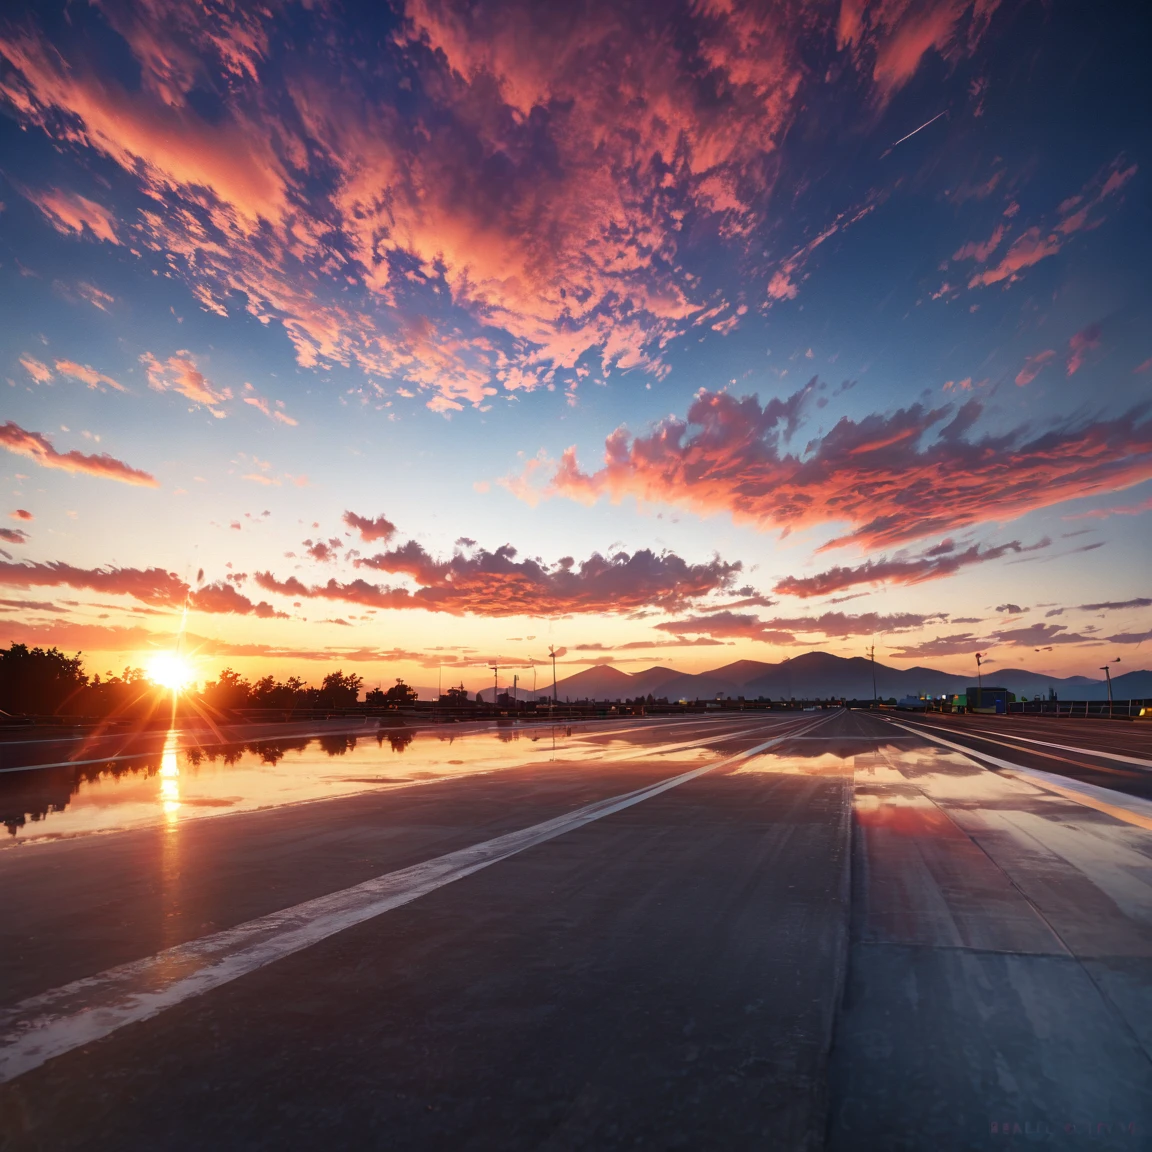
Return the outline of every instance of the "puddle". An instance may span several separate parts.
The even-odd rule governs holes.
[[[676,743],[690,738],[684,724],[608,725],[573,729],[564,725],[491,730],[471,732],[380,730],[366,734],[330,733],[207,748],[183,747],[171,734],[162,750],[128,759],[0,774],[1,848],[31,842],[165,824],[417,784],[540,763],[596,761],[617,762],[650,752],[671,765],[703,763],[717,754],[706,747],[678,748]]]

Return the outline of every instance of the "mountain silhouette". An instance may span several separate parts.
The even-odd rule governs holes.
[[[864,700],[873,698],[873,662],[863,657],[842,657],[826,652],[811,652],[777,663],[742,660],[693,675],[657,665],[630,675],[611,665],[595,665],[557,682],[557,699],[623,700],[651,694],[658,698],[695,700],[722,697],[788,699],[839,697]],[[1007,688],[1019,697],[1047,696],[1053,689],[1061,699],[1098,700],[1107,699],[1106,682],[1082,676],[1058,677],[1021,669],[986,666],[983,683]],[[925,667],[902,669],[875,663],[876,691],[881,698],[926,694],[962,693],[976,682],[976,674],[956,674]],[[1116,700],[1152,698],[1152,671],[1140,670],[1112,677],[1113,695]],[[550,684],[538,688],[537,696],[551,695]],[[491,688],[483,696],[490,700]]]

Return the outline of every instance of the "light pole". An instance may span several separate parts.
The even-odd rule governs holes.
[[[983,660],[983,654],[977,652],[975,656],[978,672],[978,682],[977,709],[982,708],[982,673],[981,669]]]
[[[498,671],[499,667],[498,663],[488,666],[494,671],[494,693],[493,702],[494,708],[497,704],[498,690]]]
[[[878,701],[876,682],[874,650],[874,643],[868,650],[868,654],[871,661],[872,673],[873,697],[873,707],[877,707]]]
[[[517,699],[518,674],[514,674],[512,695],[513,699],[513,705],[515,706]]]
[[[1107,690],[1107,694],[1109,709],[1109,718],[1113,717],[1113,697],[1109,665],[1105,665],[1099,669],[1105,671],[1106,675]],[[1120,662],[1120,658],[1115,658],[1112,662]]]
[[[556,654],[554,646],[549,645],[549,654],[552,662],[553,672],[552,707],[554,711],[557,703],[556,698]]]

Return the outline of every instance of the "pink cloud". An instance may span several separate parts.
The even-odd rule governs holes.
[[[895,659],[912,659],[937,658],[955,655],[970,655],[987,646],[988,641],[971,633],[953,633],[912,645],[904,645],[893,650],[891,654]]]
[[[984,522],[1012,520],[1025,512],[1096,492],[1120,490],[1152,477],[1152,422],[1141,408],[1110,420],[1071,421],[1044,433],[1023,426],[972,437],[970,431],[984,412],[980,400],[930,409],[921,404],[856,420],[845,417],[799,452],[789,449],[814,383],[786,398],[767,401],[700,390],[684,419],[673,416],[660,421],[648,435],[633,437],[621,426],[606,439],[603,467],[589,474],[579,467],[574,447],[564,452],[542,496],[562,495],[584,503],[632,496],[643,502],[682,505],[704,514],[726,512],[739,522],[788,531],[845,522],[852,530],[825,547],[851,543],[878,549]]]
[[[122,392],[126,391],[125,387],[106,374],[101,373],[87,365],[83,365],[69,360],[55,360],[55,369],[63,375],[80,381],[90,388],[97,390],[103,385]]]
[[[1029,268],[1060,251],[1069,236],[1082,229],[1100,223],[1104,218],[1096,212],[1105,199],[1118,193],[1138,170],[1136,165],[1126,165],[1122,156],[1088,182],[1080,193],[1063,201],[1057,208],[1056,218],[1049,227],[1031,226],[1015,239],[998,264],[975,274],[969,279],[969,289],[1003,282],[1012,284]],[[954,259],[973,259],[984,263],[999,244],[1005,230],[1001,224],[985,245],[968,244],[954,254]]]
[[[766,294],[770,303],[798,297],[799,284],[806,276],[804,269],[815,251],[834,235],[858,222],[872,212],[880,201],[881,196],[875,196],[861,206],[844,211],[810,241],[780,263],[773,273],[767,285]]]
[[[273,618],[288,619],[288,614],[276,610],[264,600],[256,603],[241,594],[230,583],[218,582],[207,585],[192,592],[188,598],[189,607],[202,612],[214,614],[224,614],[253,615],[260,618]]]
[[[26,354],[19,357],[19,362],[36,384],[46,384],[52,381],[52,373],[50,368],[40,361]]]
[[[245,391],[250,394],[243,395],[243,402],[255,408],[269,418],[277,422],[290,426],[297,426],[299,421],[285,413],[283,402],[279,401],[272,402],[256,394],[251,384],[245,384]]]
[[[403,118],[356,67],[343,68],[328,47],[341,35],[332,6],[312,6],[316,50],[301,47],[284,73],[264,67],[278,17],[276,7],[153,1],[98,8],[127,44],[140,79],[127,86],[79,46],[55,47],[32,25],[0,38],[6,68],[0,94],[19,121],[120,170],[142,193],[134,218],[116,223],[93,214],[79,226],[153,254],[186,283],[203,308],[224,315],[239,308],[284,331],[302,365],[353,366],[366,375],[365,400],[383,399],[383,378],[404,383],[442,413],[556,383],[572,368],[667,375],[664,348],[715,304],[684,258],[695,228],[717,233],[735,257],[746,254],[776,181],[778,149],[803,106],[811,40],[827,33],[834,12],[798,5],[737,5],[705,0],[673,10],[655,9],[637,21],[609,3],[557,7],[520,0],[481,9],[460,0],[409,0],[387,46],[417,83],[422,101]],[[888,2],[839,17],[842,44],[884,97],[904,82],[927,51],[965,54],[978,39],[994,1]],[[211,386],[168,363],[149,372],[196,401],[220,408]],[[769,275],[768,299],[786,298],[797,290],[811,244]],[[207,87],[220,98],[216,116],[204,116],[192,97]],[[244,397],[250,405],[286,421],[266,400]]]
[[[973,276],[969,282],[969,287],[987,286],[1007,280],[1011,282],[1018,278],[1022,271],[1059,252],[1061,244],[1055,234],[1043,235],[1039,227],[1031,227],[1013,242],[1008,251],[997,265]]]
[[[1015,384],[1022,387],[1029,384],[1038,376],[1044,365],[1053,359],[1057,353],[1051,349],[1046,349],[1027,358],[1024,365],[1015,378]]]
[[[925,55],[933,51],[948,58],[971,54],[982,37],[1000,0],[929,0],[926,4],[912,0],[886,0],[882,3],[867,3],[863,0],[841,0],[836,40],[841,48],[850,50],[859,67],[871,67],[872,77],[883,99],[887,99],[916,73]]]
[[[396,526],[382,514],[374,519],[364,517],[350,511],[346,511],[343,516],[343,521],[347,526],[356,530],[363,542],[388,541],[396,534]]]
[[[469,556],[457,550],[449,560],[435,559],[413,540],[397,549],[355,562],[357,566],[404,576],[418,585],[417,589],[376,585],[360,579],[344,583],[331,578],[325,585],[308,586],[294,576],[281,581],[268,572],[254,574],[259,587],[285,596],[327,599],[391,609],[422,609],[456,615],[499,616],[521,615],[550,616],[589,613],[616,614],[653,606],[672,610],[727,586],[741,566],[716,559],[706,564],[689,564],[671,553],[659,554],[646,550],[603,557],[596,553],[578,564],[569,556],[549,566],[536,559],[516,560],[517,550],[507,545],[492,552],[481,549]]]
[[[1018,540],[987,549],[975,544],[962,551],[956,551],[949,540],[921,555],[908,558],[900,557],[869,560],[858,566],[837,566],[811,577],[786,577],[777,582],[773,589],[778,593],[807,598],[828,594],[864,584],[891,584],[910,585],[950,576],[962,568],[999,559],[1008,554],[1033,551],[1049,546],[1050,541],[1046,538],[1033,545],[1023,546]]]
[[[78,281],[68,290],[62,288],[67,296],[72,292],[77,296],[103,311],[108,312],[117,299],[109,293],[86,281]]]
[[[51,188],[40,191],[22,189],[24,195],[36,206],[55,229],[63,234],[81,236],[87,233],[96,239],[115,244],[120,242],[116,232],[114,216],[110,211],[94,201],[73,192]]]
[[[183,604],[188,590],[187,585],[174,574],[159,568],[109,568],[83,569],[61,562],[38,563],[0,563],[0,584],[15,588],[65,586],[108,594],[128,595],[147,604],[176,608]]]
[[[0,540],[13,544],[25,544],[29,538],[28,534],[20,529],[0,528]]]
[[[34,515],[30,512],[24,509],[15,509],[10,515],[11,518],[16,520],[28,522],[34,520]]]
[[[866,613],[855,616],[838,612],[825,612],[821,616],[779,617],[765,620],[753,614],[743,614],[730,611],[718,611],[679,620],[655,624],[656,629],[679,636],[690,635],[705,635],[717,638],[742,638],[778,644],[798,643],[795,633],[819,634],[827,638],[841,638],[912,629],[941,618],[943,614],[938,613],[927,615],[908,613],[889,614]]]
[[[1111,507],[1072,514],[1062,517],[1066,520],[1089,519],[1106,519],[1115,515],[1139,515],[1152,509],[1152,496],[1150,498],[1137,504]]]
[[[232,585],[224,582],[208,584],[194,591],[175,574],[159,568],[140,569],[115,567],[83,569],[62,562],[22,563],[0,563],[0,585],[15,587],[38,587],[63,586],[109,594],[129,596],[146,604],[175,609],[186,605],[193,610],[213,614],[253,615],[263,618],[287,618],[286,614],[277,611],[265,601],[255,603],[236,591]]]
[[[1024,627],[997,631],[991,634],[992,639],[998,643],[1018,647],[1036,647],[1045,645],[1098,642],[1098,638],[1068,631],[1066,626],[1038,623]]]
[[[148,352],[141,355],[140,360],[146,371],[150,387],[156,391],[175,391],[194,402],[209,407],[215,415],[224,415],[219,406],[231,398],[230,389],[216,389],[199,369],[191,353],[187,351],[180,351],[162,362]]]
[[[1088,352],[1099,347],[1101,338],[1101,331],[1098,324],[1092,324],[1084,329],[1074,334],[1069,341],[1069,356],[1067,364],[1067,374],[1070,378],[1081,368]]]
[[[1005,228],[1004,224],[999,224],[988,239],[982,242],[970,242],[964,245],[954,253],[952,259],[957,261],[973,259],[981,263],[986,262],[992,253],[1000,245],[1005,233]]]
[[[133,485],[157,487],[158,483],[151,474],[134,468],[108,454],[88,455],[73,451],[61,453],[54,448],[48,439],[39,433],[27,431],[10,421],[0,427],[0,447],[33,460],[40,466],[116,480]]]

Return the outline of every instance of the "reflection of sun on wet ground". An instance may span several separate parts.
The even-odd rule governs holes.
[[[590,761],[609,763],[644,752],[628,731],[578,730],[573,739],[567,726],[558,726],[554,739],[551,728],[463,733],[414,731],[394,727],[353,734],[344,732],[222,746],[182,748],[172,735],[160,753],[89,766],[40,769],[0,774],[0,820],[9,830],[6,845],[160,824],[175,826],[187,820],[341,796],[499,770],[513,765]],[[652,754],[662,764],[696,766],[716,757],[714,751],[697,747]]]

